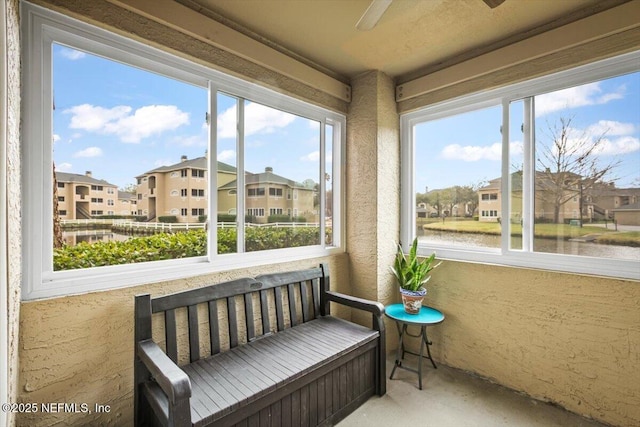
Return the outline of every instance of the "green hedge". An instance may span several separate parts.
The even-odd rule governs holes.
[[[158,217],[158,222],[165,223],[177,223],[178,221],[177,217],[175,216],[162,216]]]
[[[65,246],[58,249],[54,249],[53,260],[55,271],[144,262],[182,258],[207,255],[207,234],[205,230],[190,230],[176,234],[162,233],[146,237],[135,237],[125,241],[114,241],[89,243],[83,242],[75,246]],[[284,228],[280,227],[266,228],[256,228],[250,227],[245,230],[247,252],[281,248],[306,246],[319,244],[319,228]],[[221,228],[217,230],[219,254],[237,253],[236,228]],[[330,229],[327,238],[329,244]]]

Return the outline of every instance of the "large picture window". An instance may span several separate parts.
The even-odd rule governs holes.
[[[636,52],[517,85],[453,100],[402,116],[403,184],[402,241],[408,243],[417,235],[422,253],[434,251],[441,257],[640,279],[640,79],[640,53]]]
[[[23,2],[24,41],[25,107],[30,117],[39,117],[25,124],[24,135],[25,230],[24,247],[29,260],[24,298],[31,299],[182,277],[238,266],[317,256],[340,250],[339,222],[340,179],[328,185],[326,175],[338,176],[345,124],[343,116],[251,84],[47,10]],[[137,199],[137,208],[117,215],[102,208]],[[287,199],[282,196],[293,192],[297,197]]]

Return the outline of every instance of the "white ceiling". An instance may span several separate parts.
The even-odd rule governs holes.
[[[394,0],[375,28],[369,31],[357,31],[355,25],[370,4],[370,0],[176,0],[286,53],[337,77],[349,78],[372,69],[379,70],[399,80],[406,80],[463,60],[625,2],[627,0],[507,0],[501,5],[491,10],[482,0]]]

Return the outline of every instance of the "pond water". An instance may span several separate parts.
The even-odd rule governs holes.
[[[569,241],[562,239],[539,239],[534,239],[534,250],[538,252],[553,253],[594,257],[622,259],[640,261],[640,248],[636,247],[603,244],[588,242]],[[478,247],[489,248],[500,248],[500,236],[477,234],[436,231],[429,231],[428,234],[419,235],[419,241],[434,244],[450,246],[462,248]],[[523,245],[521,237],[513,237],[511,241],[512,247],[519,248]]]
[[[97,230],[83,230],[63,231],[63,239],[67,245],[73,246],[82,242],[93,243],[100,241],[124,241],[134,236],[115,233],[110,230],[102,229]]]

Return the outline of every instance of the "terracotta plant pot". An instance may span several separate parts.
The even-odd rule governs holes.
[[[426,288],[422,288],[417,291],[412,291],[400,288],[400,292],[402,297],[402,300],[405,311],[409,314],[418,314],[422,305],[422,302],[427,292]]]

